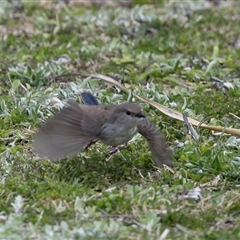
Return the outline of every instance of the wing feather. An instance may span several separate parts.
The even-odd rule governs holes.
[[[86,146],[90,144],[97,138],[98,132],[94,132],[91,128],[89,131],[83,126],[87,122],[91,122],[92,119],[82,104],[82,107],[72,100],[68,101],[68,106],[64,107],[59,113],[49,120],[43,125],[35,136],[34,147],[37,153],[42,156],[47,157],[52,160],[55,160],[67,156],[74,156]],[[90,106],[91,110],[97,111],[91,108],[95,106]]]
[[[153,159],[157,166],[162,166],[162,164],[167,164],[165,165],[171,166],[173,165],[172,158],[172,153],[167,144],[166,141],[160,132],[149,119],[145,118],[142,118],[140,122],[139,120],[138,127],[138,132],[145,137],[149,145],[149,147],[153,157]]]

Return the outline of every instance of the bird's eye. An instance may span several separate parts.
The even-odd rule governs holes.
[[[126,111],[126,114],[129,115],[132,113],[130,111]]]

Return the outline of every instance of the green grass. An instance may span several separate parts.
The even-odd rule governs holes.
[[[240,128],[240,120],[229,113],[240,116],[239,100],[240,94],[239,56],[240,52],[240,5],[232,1],[220,1],[220,5],[214,5],[206,1],[185,1],[181,3],[169,1],[147,1],[132,1],[127,8],[119,3],[114,6],[87,6],[75,3],[67,5],[51,2],[40,4],[32,2],[24,2],[17,7],[5,1],[0,8],[0,150],[0,239],[212,239],[240,239],[240,213],[239,194],[240,178],[239,137],[221,134],[217,135],[210,131],[195,128],[201,139],[195,140],[188,134],[186,126],[181,122],[164,115],[146,104],[139,102],[148,116],[165,135],[174,153],[175,168],[171,169],[157,169],[152,162],[148,146],[144,139],[137,135],[122,151],[109,158],[108,148],[99,142],[86,151],[71,159],[64,159],[57,163],[40,159],[32,148],[34,133],[39,125],[56,113],[67,100],[71,98],[81,103],[80,93],[85,90],[91,90],[101,102],[107,104],[123,103],[129,99],[137,101],[128,95],[97,80],[78,76],[56,77],[61,75],[75,73],[99,73],[110,76],[120,81],[134,92],[185,113],[199,121],[206,119],[206,123],[226,127]],[[188,191],[197,187],[201,188],[201,200],[190,199]],[[232,83],[233,89],[224,86]],[[222,80],[216,83],[216,79]]]

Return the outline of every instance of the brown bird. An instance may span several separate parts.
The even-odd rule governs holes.
[[[161,135],[152,122],[143,114],[139,105],[132,103],[126,103],[118,105],[107,105],[99,104],[95,97],[89,93],[85,92],[81,94],[83,99],[86,104],[78,105],[75,101],[71,100],[68,101],[68,105],[65,107],[51,119],[46,122],[39,130],[35,138],[34,147],[37,153],[42,156],[47,157],[52,160],[54,160],[68,156],[69,157],[76,155],[80,151],[98,140],[108,145],[116,147],[121,144],[127,143],[138,132],[146,138],[153,156],[153,160],[157,166],[162,166],[164,164],[171,166],[173,165],[172,158],[172,153],[165,140]]]

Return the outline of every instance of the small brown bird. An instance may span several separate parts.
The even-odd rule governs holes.
[[[138,132],[146,138],[153,156],[153,160],[157,166],[161,166],[165,164],[169,166],[173,166],[172,157],[172,153],[165,140],[161,135],[152,122],[143,114],[139,105],[132,103],[126,103],[119,105],[105,105],[99,104],[95,97],[89,93],[85,92],[81,94],[83,99],[86,104],[78,105],[75,101],[71,100],[68,101],[68,106],[65,107],[51,119],[46,122],[39,130],[35,138],[34,147],[37,153],[42,156],[47,157],[52,160],[54,160],[68,156],[68,157],[76,155],[80,151],[98,140],[108,145],[116,147],[121,144],[126,143]]]

